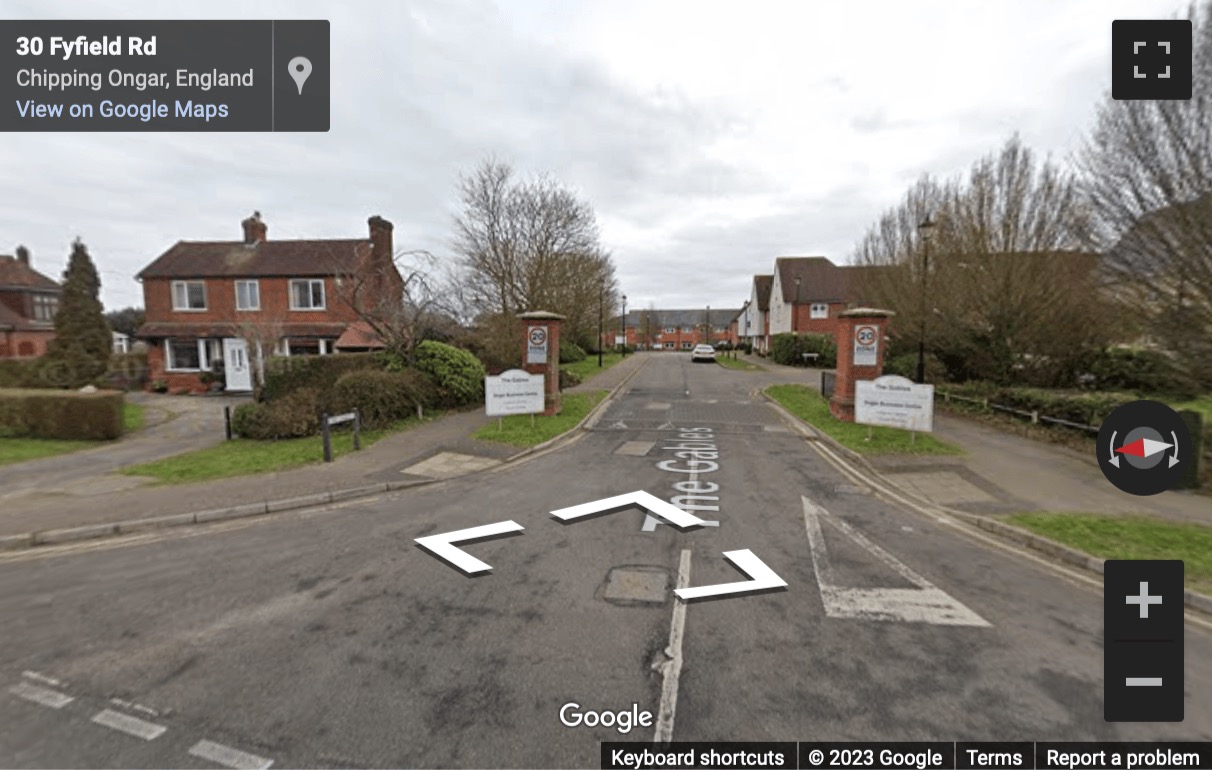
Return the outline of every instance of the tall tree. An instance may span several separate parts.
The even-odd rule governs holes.
[[[455,218],[455,249],[463,262],[463,284],[469,303],[483,317],[510,317],[525,311],[546,310],[567,315],[562,334],[584,346],[596,336],[598,303],[603,291],[608,297],[617,293],[612,257],[602,248],[594,211],[589,204],[548,176],[526,181],[516,180],[510,165],[491,159],[483,161],[472,173],[459,178],[462,213]]]
[[[128,307],[118,310],[109,311],[105,313],[105,318],[112,330],[132,337],[138,329],[144,322],[145,314],[143,308]]]
[[[1101,106],[1095,126],[1076,160],[1094,215],[1091,245],[1106,253],[1104,278],[1128,315],[1140,320],[1142,333],[1176,354],[1178,364],[1207,385],[1212,385],[1212,0],[1206,0],[1199,8],[1192,3],[1187,14],[1193,29],[1193,84],[1191,100],[1114,100],[1108,95]]]
[[[923,176],[897,207],[886,213],[861,241],[856,252],[857,262],[885,269],[862,271],[864,298],[887,305],[898,313],[894,321],[899,339],[915,346],[924,335],[928,350],[943,360],[952,376],[1004,381],[1025,380],[1047,385],[1068,384],[1086,357],[1103,345],[1112,332],[1106,305],[1095,284],[1094,255],[1079,253],[1086,229],[1086,212],[1073,178],[1048,159],[1040,163],[1015,135],[997,152],[978,160],[967,175],[941,183]],[[928,216],[934,226],[922,228]]]
[[[63,277],[63,296],[54,320],[56,337],[50,343],[43,363],[45,372],[49,374],[56,384],[66,387],[80,387],[93,382],[107,371],[112,353],[112,334],[105,318],[99,297],[101,284],[98,273],[83,243],[78,239],[74,242],[68,266]]]

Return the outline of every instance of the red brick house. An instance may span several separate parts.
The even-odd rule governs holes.
[[[652,309],[628,312],[625,325],[627,345],[632,348],[668,351],[691,351],[695,345],[700,343],[716,345],[723,343],[736,344],[735,327],[732,323],[741,311],[737,309],[722,309],[699,308],[666,310]],[[615,317],[607,323],[603,338],[606,349],[618,346],[619,318]]]
[[[29,250],[22,246],[17,248],[16,256],[0,255],[0,358],[30,358],[43,355],[54,336],[54,316],[57,311],[63,290],[59,283],[31,268]]]
[[[253,372],[263,373],[263,363],[269,355],[327,355],[343,350],[364,350],[382,346],[357,312],[402,301],[403,280],[394,263],[391,223],[377,216],[370,217],[368,238],[269,241],[266,223],[256,214],[242,222],[242,241],[179,241],[137,274],[144,288],[145,322],[135,335],[148,343],[149,382],[163,382],[171,389],[206,390],[201,374],[222,368],[228,391],[247,391],[253,387]]]
[[[864,271],[878,268],[850,265],[837,265],[825,257],[812,257],[781,257],[776,260],[771,285],[767,323],[765,349],[769,351],[769,338],[777,333],[816,334],[836,335],[839,313],[847,309],[864,304],[859,294],[863,282],[858,279]]]

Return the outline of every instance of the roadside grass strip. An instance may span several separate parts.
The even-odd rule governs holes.
[[[564,393],[562,400],[562,409],[560,413],[552,416],[534,415],[509,415],[484,426],[473,434],[474,439],[501,443],[524,448],[532,447],[554,438],[573,429],[608,393],[604,390],[581,393]]]
[[[144,408],[139,405],[131,403],[125,403],[123,416],[124,420],[124,433],[128,434],[137,430],[143,427],[145,420]]]
[[[0,438],[0,466],[15,463],[59,455],[99,446],[106,442],[24,438]]]
[[[285,470],[323,461],[322,436],[277,440],[257,440],[237,438],[212,447],[182,454],[151,462],[122,468],[119,472],[128,475],[154,477],[161,484],[178,484]],[[437,418],[441,413],[431,412],[422,420],[411,418],[400,421],[385,429],[360,432],[360,439],[363,450],[383,438]],[[343,429],[332,431],[333,458],[353,452],[352,431]]]
[[[894,428],[868,426],[839,420],[830,413],[828,401],[817,391],[805,385],[787,384],[770,386],[764,392],[795,416],[826,434],[844,446],[861,454],[961,455],[964,451],[959,447],[939,440],[927,433],[918,433],[915,439],[909,431]]]
[[[598,357],[596,353],[587,355],[584,360],[574,363],[559,365],[560,370],[572,372],[581,378],[582,382],[586,381],[595,375],[608,369],[623,360],[623,356],[617,352],[603,352],[602,367],[598,367]]]
[[[1185,562],[1184,575],[1187,589],[1212,595],[1212,528],[1201,524],[1172,522],[1146,516],[1117,516],[1083,512],[1035,511],[1011,515],[1004,521],[1100,558],[1113,559],[1181,560]]]
[[[716,361],[721,365],[727,368],[732,369],[750,371],[767,371],[764,367],[738,359],[734,359],[724,356],[717,356]]]

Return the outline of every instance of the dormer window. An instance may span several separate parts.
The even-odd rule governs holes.
[[[58,298],[52,295],[36,294],[32,296],[33,302],[33,316],[35,320],[47,322],[53,321],[58,308]]]

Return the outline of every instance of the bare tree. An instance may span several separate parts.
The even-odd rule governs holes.
[[[515,181],[510,165],[491,159],[482,162],[471,174],[460,178],[459,189],[463,210],[455,221],[455,249],[463,261],[463,282],[470,303],[481,315],[512,315],[531,310],[549,310],[567,316],[563,334],[582,344],[595,335],[597,307],[602,292],[615,293],[614,262],[601,245],[595,215],[590,205],[547,176],[525,182]]]
[[[1086,355],[1102,346],[1112,331],[1107,310],[1094,280],[1095,256],[1080,251],[1087,227],[1086,211],[1073,178],[1049,160],[1040,163],[1015,135],[997,152],[977,161],[967,176],[942,183],[923,176],[898,207],[886,213],[855,250],[858,263],[884,268],[862,271],[861,294],[898,312],[893,325],[902,341],[926,338],[928,349],[942,359],[953,376],[1058,384],[1069,381]],[[934,226],[922,227],[928,217]]]
[[[1107,96],[1101,106],[1096,125],[1076,160],[1095,217],[1090,244],[1106,253],[1104,278],[1128,315],[1140,319],[1142,333],[1177,355],[1179,365],[1206,384],[1212,384],[1212,3],[1188,9],[1193,28],[1193,87],[1191,100],[1114,100]]]

